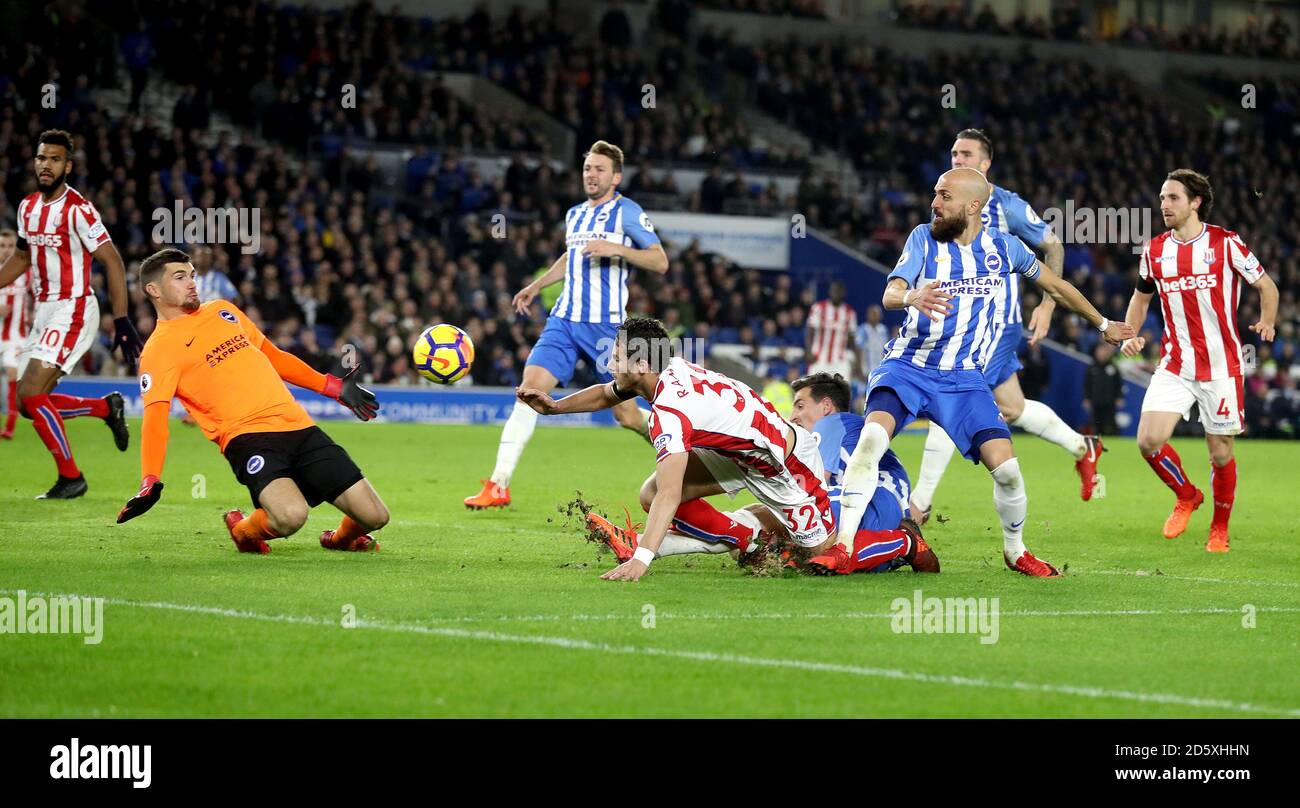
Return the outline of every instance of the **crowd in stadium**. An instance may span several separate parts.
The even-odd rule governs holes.
[[[151,69],[192,88],[177,101],[170,126],[129,114],[115,119],[97,108],[90,76],[104,53],[56,64],[41,50],[5,54],[0,66],[0,168],[5,179],[0,221],[12,222],[17,201],[29,190],[31,157],[38,132],[54,123],[78,135],[73,184],[94,200],[128,265],[154,250],[150,212],[180,199],[193,206],[247,205],[263,212],[261,253],[245,256],[235,244],[195,252],[199,269],[228,276],[240,303],[282,344],[322,370],[334,364],[339,344],[354,345],[377,383],[414,381],[406,348],[428,322],[462,322],[480,349],[473,382],[513,386],[545,319],[541,301],[527,319],[513,315],[509,298],[563,249],[557,224],[575,198],[577,174],[530,161],[528,127],[477,111],[421,76],[380,67],[390,54],[415,53],[420,37],[455,36],[464,46],[423,67],[463,67],[495,77],[544,108],[568,112],[584,146],[605,122],[572,86],[577,75],[633,111],[641,69],[589,50],[562,47],[552,19],[512,15],[499,24],[476,17],[426,26],[352,8],[354,25],[323,25],[312,11],[153,2],[157,25],[148,32]],[[741,136],[696,193],[678,195],[688,210],[721,211],[729,199],[750,199],[769,212],[794,211],[870,255],[891,264],[913,224],[924,217],[930,183],[946,166],[945,148],[962,125],[996,123],[993,179],[1038,204],[1148,208],[1170,158],[1206,171],[1216,183],[1215,220],[1238,229],[1283,290],[1277,345],[1257,347],[1258,367],[1248,384],[1254,429],[1271,434],[1294,433],[1299,421],[1300,257],[1291,223],[1297,216],[1294,151],[1272,147],[1285,127],[1173,125],[1132,80],[1075,62],[1037,63],[1030,57],[986,54],[957,86],[962,114],[902,115],[897,113],[954,74],[946,58],[908,59],[880,50],[775,42],[749,50],[720,37],[694,43],[701,70],[738,72],[753,82],[760,106],[806,132],[819,148],[835,148],[859,161],[865,193],[853,195],[806,172],[795,199],[741,181],[734,167],[765,159]],[[661,279],[634,272],[627,310],[659,315],[676,334],[783,349],[785,358],[761,369],[781,375],[798,361],[809,306],[826,292],[784,274],[763,273],[687,248]],[[630,162],[643,169],[626,190],[673,196],[676,185],[651,161],[692,155],[688,142],[725,143],[737,116],[720,110],[702,119],[656,115],[622,128]],[[286,156],[306,131],[422,144],[409,163],[404,193],[388,196],[373,162],[291,166]],[[1066,273],[1112,317],[1123,317],[1137,264],[1128,246],[1073,244],[1066,233]],[[485,181],[461,160],[460,150],[487,142],[516,155],[503,180]],[[223,109],[283,146],[256,147],[246,135],[208,135],[209,109]],[[1072,317],[1057,316],[1053,337],[1090,355],[1098,340]],[[55,78],[68,94],[53,114],[37,114],[30,102]],[[111,321],[85,370],[119,372],[111,352]],[[355,111],[325,101],[348,79],[361,82]],[[1078,128],[1060,94],[1092,108],[1097,127]],[[236,25],[256,14],[268,15],[238,47],[226,47]],[[134,315],[144,335],[152,329],[152,313],[135,289]],[[266,80],[282,89],[259,113],[250,104]],[[666,77],[681,66],[659,52],[643,57]],[[976,76],[1018,75],[1014,94]],[[494,236],[487,215],[507,212],[507,237]],[[1255,298],[1246,292],[1240,320],[1253,323]],[[496,50],[502,29],[516,37],[508,54]],[[192,53],[212,53],[214,60],[197,72]],[[509,54],[535,56],[519,73]],[[1095,132],[1135,133],[1120,144]],[[1158,356],[1158,340],[1149,338],[1146,363]]]

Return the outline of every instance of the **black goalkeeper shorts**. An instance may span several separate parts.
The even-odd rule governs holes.
[[[261,507],[258,496],[275,479],[289,478],[294,481],[311,507],[334,500],[362,478],[363,474],[344,449],[338,445],[319,427],[313,426],[305,429],[283,432],[262,432],[239,435],[228,443],[224,454],[239,482],[249,489],[254,507]]]

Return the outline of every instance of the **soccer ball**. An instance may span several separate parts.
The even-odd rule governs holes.
[[[475,350],[470,337],[460,328],[446,323],[429,327],[421,334],[413,347],[413,359],[416,370],[425,378],[438,384],[452,384],[467,375],[474,360]]]

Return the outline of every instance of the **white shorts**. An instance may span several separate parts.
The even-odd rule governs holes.
[[[801,427],[792,424],[796,437],[795,451],[785,461],[777,475],[768,477],[744,468],[731,459],[707,449],[693,449],[692,453],[700,459],[727,495],[733,498],[740,490],[747,489],[763,504],[773,511],[787,526],[794,542],[804,547],[815,547],[823,543],[834,533],[835,523],[828,494],[823,483],[823,466],[815,437]]]
[[[852,382],[852,363],[848,360],[843,360],[836,362],[814,362],[809,365],[809,374],[824,372],[841,375],[847,381]]]
[[[0,341],[0,368],[9,369],[16,369],[19,363],[19,359],[25,342],[25,339]]]
[[[1202,425],[1208,435],[1236,435],[1242,432],[1244,420],[1244,391],[1242,377],[1231,377],[1209,381],[1188,380],[1161,368],[1154,373],[1143,400],[1141,411],[1172,412],[1181,414],[1184,420],[1189,420],[1193,403],[1198,406]]]
[[[97,300],[92,294],[81,298],[65,300],[37,302],[34,309],[32,325],[18,362],[20,375],[24,372],[29,361],[37,361],[57,367],[65,373],[70,373],[92,345],[100,326],[100,312]]]

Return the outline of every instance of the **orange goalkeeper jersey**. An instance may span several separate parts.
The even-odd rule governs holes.
[[[314,425],[314,421],[288,390],[272,359],[281,354],[243,312],[228,301],[218,300],[203,304],[194,314],[158,322],[143,351],[139,362],[142,399],[147,415],[151,404],[166,403],[177,397],[201,427],[205,436],[217,443],[223,452],[232,438],[245,433],[300,430]],[[302,366],[309,378],[292,380],[321,393],[326,377]]]

